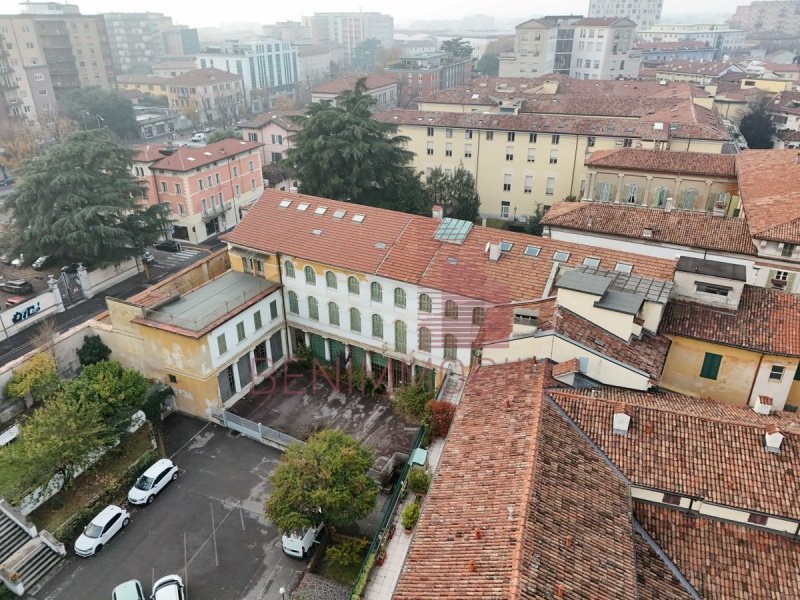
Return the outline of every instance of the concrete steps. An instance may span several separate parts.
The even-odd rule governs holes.
[[[57,553],[47,545],[41,541],[41,538],[36,538],[38,545],[17,567],[17,572],[19,575],[19,579],[24,589],[30,590],[31,586],[47,573],[62,560],[62,556]]]
[[[15,553],[31,539],[30,534],[15,521],[0,511],[0,565]]]

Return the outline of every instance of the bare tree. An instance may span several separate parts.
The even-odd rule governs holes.
[[[38,326],[35,334],[32,339],[32,344],[34,348],[40,348],[44,351],[48,352],[55,358],[54,348],[56,339],[59,333],[54,317],[50,317],[41,321]]]

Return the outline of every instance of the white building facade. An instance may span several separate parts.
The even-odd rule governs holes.
[[[588,18],[576,21],[570,72],[570,76],[579,79],[603,80],[638,77],[641,60],[641,52],[634,47],[634,40],[636,25],[631,19],[595,18]]]
[[[663,7],[663,0],[590,0],[588,16],[600,18],[616,18],[625,17],[635,22],[640,29],[649,28],[660,20]]]

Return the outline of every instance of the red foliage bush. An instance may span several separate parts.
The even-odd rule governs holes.
[[[433,430],[433,435],[437,437],[442,437],[446,436],[455,415],[456,409],[456,405],[447,401],[433,401],[430,403],[431,423]]]

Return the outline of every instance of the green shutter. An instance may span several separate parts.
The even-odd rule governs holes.
[[[716,380],[718,375],[722,359],[721,355],[710,353],[706,353],[704,359],[700,374],[700,377]]]

